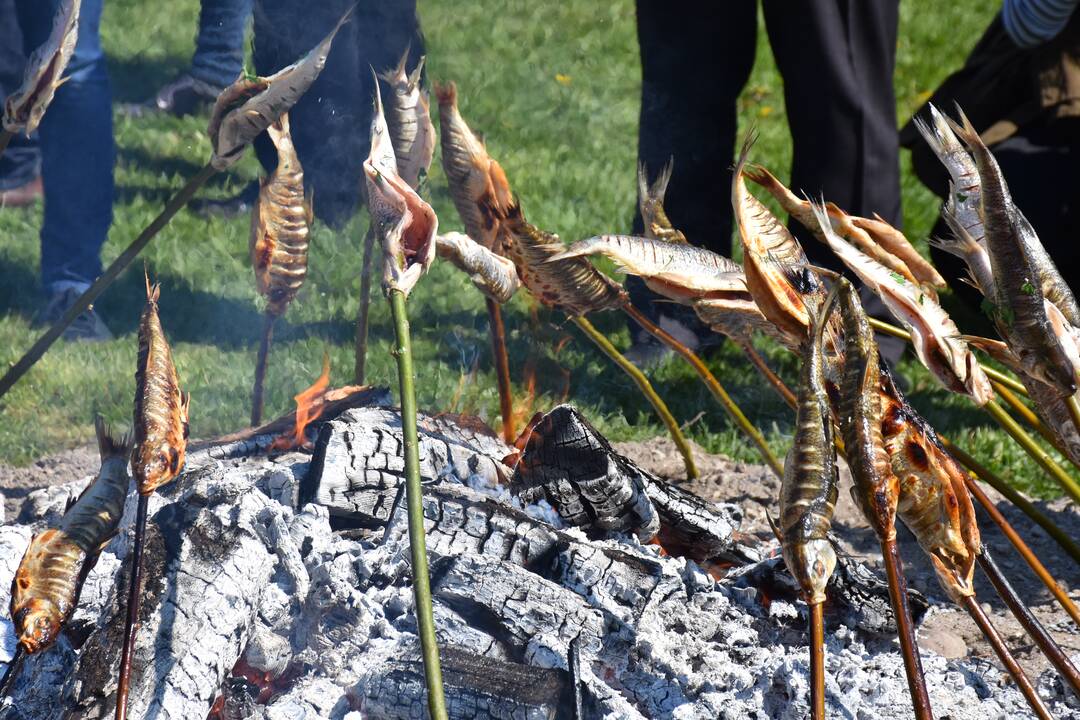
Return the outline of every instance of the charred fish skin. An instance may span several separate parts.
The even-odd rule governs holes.
[[[26,653],[31,654],[47,649],[54,641],[76,607],[83,579],[92,567],[100,550],[116,532],[122,516],[130,479],[127,470],[132,441],[128,434],[118,439],[112,436],[102,419],[97,417],[95,424],[101,460],[101,466],[97,477],[65,514],[57,527],[46,530],[33,538],[17,570],[12,584],[10,606],[17,641]]]
[[[189,430],[188,419],[190,396],[181,391],[170,348],[163,331],[158,313],[159,285],[151,285],[147,276],[147,302],[140,320],[138,336],[139,344],[134,415],[135,445],[132,456],[132,468],[139,494],[146,496],[176,478],[183,467]]]
[[[430,104],[427,90],[420,85],[426,57],[422,56],[411,73],[407,72],[407,63],[411,48],[406,47],[398,66],[379,75],[393,89],[387,101],[386,117],[401,177],[415,190],[426,175],[433,159],[435,144],[435,130],[430,118]]]
[[[508,303],[521,285],[515,266],[512,261],[485,248],[462,233],[452,232],[436,237],[436,250],[440,257],[448,260],[462,271],[469,275],[474,285],[486,295],[499,303]]]
[[[277,150],[278,163],[271,175],[262,182],[252,217],[250,252],[258,290],[267,300],[267,312],[276,317],[282,316],[305,282],[308,268],[309,226],[312,218],[310,203],[305,195],[303,171],[291,139],[288,114],[284,114],[266,130]]]
[[[802,588],[809,604],[824,602],[826,586],[836,564],[836,555],[828,536],[838,494],[838,477],[831,414],[825,382],[825,361],[823,337],[828,318],[821,310],[831,309],[831,302],[827,302],[816,312],[812,312],[810,332],[803,346],[795,440],[786,460],[780,495],[780,534],[782,550],[787,566]]]
[[[961,136],[972,152],[979,172],[982,190],[981,208],[985,226],[986,243],[997,291],[994,301],[997,306],[996,324],[1027,372],[1054,388],[1064,397],[1076,392],[1075,372],[1061,344],[1054,335],[1045,307],[1040,273],[1025,246],[1019,213],[1012,201],[996,161],[965,117]]]
[[[686,244],[688,240],[682,232],[674,227],[666,213],[664,203],[667,189],[673,172],[674,158],[671,157],[653,183],[649,185],[647,167],[643,162],[638,165],[639,209],[643,221],[644,233],[647,238],[682,244]]]
[[[854,289],[847,280],[840,278],[838,296],[844,334],[844,362],[841,381],[838,419],[844,440],[846,456],[853,478],[852,496],[881,542],[895,541],[895,518],[900,488],[885,447],[882,428],[883,410],[879,391],[881,366],[877,346],[868,320]]]

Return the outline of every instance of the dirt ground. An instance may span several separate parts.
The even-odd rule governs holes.
[[[919,645],[951,658],[974,655],[993,660],[993,652],[967,613],[951,604],[936,579],[928,560],[906,528],[898,527],[901,553],[909,585],[933,599],[933,606],[918,630]],[[694,447],[701,478],[683,486],[710,500],[738,503],[745,511],[743,530],[771,540],[772,536],[765,512],[777,517],[780,482],[766,466],[734,462]],[[1067,653],[1075,658],[1080,652],[1080,631],[985,513],[976,505],[982,539],[1016,590]],[[1080,601],[1080,567],[1039,527],[990,487],[982,487],[1032,550],[1075,601]],[[1018,660],[1030,674],[1037,674],[1050,666],[1000,600],[980,570],[976,569],[976,595]],[[877,540],[850,498],[850,477],[844,468],[833,527],[843,549],[882,571]],[[661,437],[645,442],[615,443],[616,449],[656,474],[674,481],[684,476],[682,461],[669,438]],[[1052,502],[1034,503],[1073,538],[1080,538],[1080,512],[1066,497]]]
[[[932,599],[935,605],[918,629],[921,646],[952,658],[972,654],[992,660],[992,651],[966,613],[949,603],[934,576],[930,564],[907,530],[899,527],[901,552],[909,584]],[[772,538],[765,512],[777,515],[779,482],[766,466],[734,462],[695,448],[701,479],[683,486],[710,500],[738,503],[745,511],[744,530],[767,540]],[[1080,632],[981,509],[978,513],[984,543],[988,545],[1016,589],[1045,626],[1070,655],[1080,654]],[[24,468],[0,465],[0,490],[5,500],[6,519],[14,520],[24,497],[34,489],[81,478],[98,470],[97,449],[89,445],[44,458]],[[1080,601],[1080,568],[1041,529],[989,487],[984,489],[1001,511],[1074,600]],[[976,594],[1004,638],[1028,672],[1039,673],[1049,665],[1003,605],[984,576],[976,570]],[[844,550],[881,569],[877,541],[849,497],[850,477],[844,472],[833,526]],[[645,442],[617,443],[615,448],[655,474],[674,480],[682,478],[682,462],[669,438],[659,437]],[[1066,498],[1051,502],[1035,503],[1066,532],[1080,539],[1080,513]]]

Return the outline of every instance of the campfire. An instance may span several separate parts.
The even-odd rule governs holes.
[[[451,717],[567,717],[579,697],[586,717],[806,717],[807,649],[797,588],[771,542],[739,533],[743,512],[738,505],[709,503],[649,473],[618,453],[571,407],[561,406],[535,421],[513,470],[501,461],[513,450],[479,421],[420,415],[421,468],[435,615]],[[425,694],[412,600],[399,415],[385,390],[324,391],[313,450],[269,451],[283,426],[295,427],[291,415],[245,436],[192,444],[182,480],[151,496],[146,555],[147,581],[133,663],[130,708],[132,717],[209,717],[410,718]],[[85,581],[79,609],[53,648],[24,662],[0,715],[11,720],[112,717],[123,618],[131,512]],[[883,577],[844,557],[829,587],[829,704],[836,716],[908,717],[907,690]],[[927,682],[940,717],[1024,717],[1024,699],[985,661],[951,661],[924,651]],[[0,527],[0,587],[5,591],[31,532],[59,515],[86,480],[33,493],[17,523]],[[910,596],[916,619],[926,613],[926,600]],[[3,624],[3,648],[11,655],[10,624]],[[1063,688],[1052,705],[1065,714]]]

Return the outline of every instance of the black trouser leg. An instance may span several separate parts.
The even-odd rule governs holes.
[[[642,68],[642,93],[639,136],[639,160],[646,163],[651,180],[670,159],[674,158],[674,170],[664,205],[673,224],[685,233],[690,241],[727,256],[731,254],[732,209],[730,203],[731,161],[736,131],[736,101],[752,70],[756,40],[757,0],[727,0],[716,4],[680,1],[637,0],[637,26]],[[669,303],[653,304],[655,297],[638,278],[629,277],[626,282],[634,303],[655,321],[660,313],[677,316],[686,323],[694,314]],[[640,233],[643,225],[635,205],[634,231]]]
[[[339,32],[323,72],[290,112],[291,132],[305,175],[305,185],[314,195],[314,212],[322,221],[339,228],[354,212],[360,199],[362,164],[368,155],[372,105],[374,90],[371,68],[380,71],[395,66],[409,43],[412,67],[424,51],[417,20],[415,0],[395,0],[377,3],[361,3],[355,7],[352,18]],[[303,3],[292,0],[256,0],[254,15],[254,60],[257,73],[267,75],[291,63],[315,46],[354,2],[350,0],[330,0],[319,3]],[[255,143],[259,160],[268,171],[276,165],[276,152],[265,133]]]

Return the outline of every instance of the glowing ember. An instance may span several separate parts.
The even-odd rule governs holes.
[[[306,440],[305,431],[306,427],[320,416],[324,409],[324,395],[329,383],[329,375],[330,367],[328,355],[324,353],[322,373],[312,386],[293,397],[296,403],[295,426],[293,432],[283,434],[274,440],[271,446],[271,451],[282,451],[298,448],[310,447],[310,443]]]

